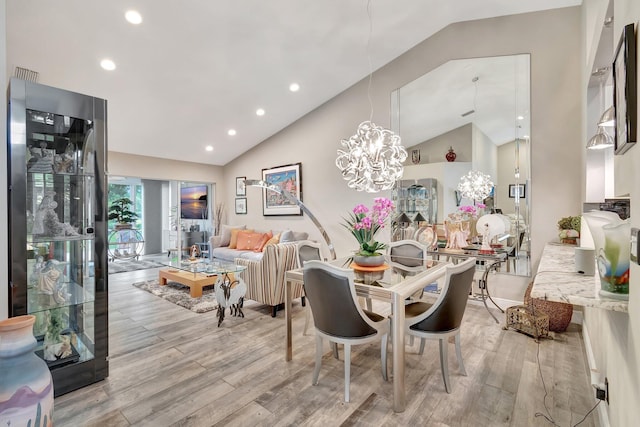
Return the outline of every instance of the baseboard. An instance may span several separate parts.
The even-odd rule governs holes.
[[[590,372],[598,372],[597,366],[590,339],[587,323],[581,318],[582,324],[582,330],[583,342],[584,342],[588,365]],[[608,406],[605,402],[601,402],[597,408],[600,426],[605,427],[610,427],[608,412]],[[596,402],[595,391],[593,397],[594,401],[594,405]]]

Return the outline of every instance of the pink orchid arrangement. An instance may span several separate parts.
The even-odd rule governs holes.
[[[347,228],[356,239],[360,245],[357,255],[369,256],[380,255],[379,251],[384,250],[386,245],[374,240],[374,236],[379,229],[384,228],[386,221],[394,211],[395,207],[392,201],[384,197],[374,198],[374,203],[371,210],[366,206],[362,204],[356,206],[345,221],[344,227]]]
[[[486,205],[482,203],[478,203],[474,205],[467,205],[459,206],[458,211],[449,215],[449,217],[453,222],[460,221],[465,221],[470,219],[476,217],[480,209],[485,209]]]

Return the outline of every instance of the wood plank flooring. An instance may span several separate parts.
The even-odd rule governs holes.
[[[428,342],[423,356],[417,355],[418,343],[408,349],[406,374],[407,406],[405,413],[397,414],[392,411],[392,382],[383,381],[379,372],[379,345],[354,346],[352,351],[351,403],[343,403],[343,361],[334,359],[327,346],[318,386],[311,386],[314,355],[314,335],[303,336],[304,309],[297,300],[294,304],[294,360],[284,362],[284,312],[271,319],[269,308],[247,301],[244,318],[227,317],[220,328],[216,327],[216,311],[198,315],[130,285],[136,281],[157,278],[157,269],[110,275],[109,281],[110,353],[110,374],[107,380],[57,398],[55,402],[55,426],[295,426],[299,425],[348,426],[546,426],[550,424],[536,413],[545,413],[544,391],[538,370],[538,357],[548,393],[546,404],[557,425],[568,426],[577,423],[594,405],[594,392],[589,384],[581,333],[575,325],[567,333],[555,334],[555,340],[542,340],[538,346],[532,338],[498,326],[482,306],[469,304],[461,333],[463,355],[468,376],[459,375],[452,344],[449,352],[452,393],[446,394],[440,372],[437,342]],[[595,410],[581,426],[598,426]],[[381,305],[373,307],[381,312],[388,309]]]

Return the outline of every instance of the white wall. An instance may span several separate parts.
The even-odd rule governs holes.
[[[557,237],[556,224],[559,218],[579,211],[581,204],[580,188],[582,176],[580,162],[566,162],[567,158],[579,158],[583,146],[581,136],[581,85],[576,76],[580,75],[580,8],[563,9],[459,23],[447,27],[374,73],[371,96],[374,108],[374,122],[385,127],[390,125],[390,92],[452,59],[531,53],[532,190],[534,209],[532,213],[532,257],[535,268],[545,243]],[[336,152],[340,140],[351,136],[360,122],[369,116],[369,104],[367,100],[367,83],[366,78],[229,164],[224,169],[227,206],[233,206],[235,176],[260,177],[262,168],[302,162],[303,199],[323,224],[334,241],[338,254],[346,255],[356,247],[355,242],[341,226],[342,219],[356,203],[371,203],[373,196],[348,189],[335,165]],[[258,228],[301,228],[311,231],[311,238],[322,239],[306,217],[262,217],[261,191],[251,187],[247,191],[248,214],[240,216],[230,215],[229,222],[237,224],[248,223]]]
[[[609,380],[610,404],[603,408],[607,412],[611,426],[628,426],[637,425],[640,414],[638,399],[640,395],[640,371],[638,362],[640,361],[640,267],[632,263],[630,275],[629,314],[625,314],[596,309],[584,308],[584,323],[591,345],[595,366]],[[624,155],[614,157],[615,183],[615,195],[631,194],[631,227],[640,227],[640,193],[639,178],[636,171],[640,160],[640,147],[634,146]],[[583,7],[583,23],[585,27],[587,60],[583,71],[584,93],[587,92],[586,82],[592,68],[593,58],[588,58],[593,49],[590,44],[598,44],[588,35],[598,33],[603,20],[593,20],[594,15],[603,18],[607,5],[606,0],[585,0]],[[614,32],[612,52],[619,39],[623,26],[630,23],[638,24],[640,20],[640,2],[636,0],[614,0]],[[590,130],[587,125],[584,139],[585,144]],[[586,107],[584,113],[586,123],[588,115]]]
[[[498,172],[497,167],[497,148],[494,142],[474,124],[472,127],[472,139],[473,155],[472,157],[473,169],[477,170],[489,175],[494,183],[495,183]]]

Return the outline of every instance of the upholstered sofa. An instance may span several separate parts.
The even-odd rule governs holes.
[[[271,315],[275,317],[278,306],[285,302],[285,275],[286,271],[297,268],[298,264],[297,257],[297,241],[307,239],[307,233],[298,233],[287,230],[281,233],[271,233],[275,235],[285,236],[284,242],[272,243],[267,243],[259,250],[252,248],[238,249],[228,236],[229,229],[242,230],[244,226],[236,227],[222,226],[221,235],[210,237],[210,254],[213,260],[219,260],[231,262],[248,267],[241,275],[247,286],[246,298],[270,306],[272,310]],[[303,297],[303,291],[301,286],[295,286],[292,290],[293,299]]]

